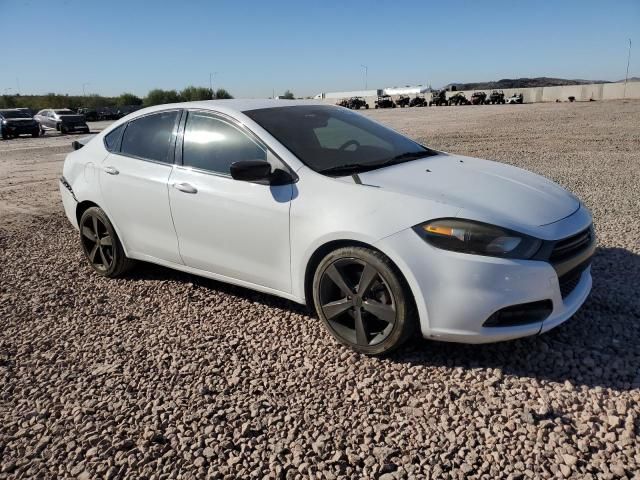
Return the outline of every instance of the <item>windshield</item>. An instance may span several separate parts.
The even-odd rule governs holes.
[[[365,171],[432,155],[437,153],[357,113],[338,107],[317,105],[307,106],[298,105],[244,111],[246,115],[264,128],[309,167],[318,172],[338,175]]]
[[[32,116],[27,113],[22,111],[10,110],[0,110],[0,116],[1,116],[8,119],[13,118],[32,118],[30,117]]]
[[[59,110],[55,110],[55,113],[59,115],[74,115],[76,114],[72,111],[68,109],[63,109]]]

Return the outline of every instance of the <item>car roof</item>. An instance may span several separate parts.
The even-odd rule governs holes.
[[[324,106],[331,106],[326,103],[313,100],[295,100],[273,99],[221,99],[219,100],[212,100],[185,102],[159,105],[138,110],[135,112],[136,116],[157,111],[175,108],[184,108],[212,110],[229,114],[240,113],[252,110],[296,106],[311,106],[315,105]]]

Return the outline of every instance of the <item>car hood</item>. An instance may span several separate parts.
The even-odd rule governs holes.
[[[519,168],[496,162],[469,157],[447,154],[440,154],[425,158],[359,174],[361,184],[374,186],[393,192],[424,198],[464,209],[463,215],[473,216],[478,220],[489,221],[493,220],[516,225],[539,226],[550,224],[566,217],[578,210],[580,203],[578,199],[563,188],[546,178]]]

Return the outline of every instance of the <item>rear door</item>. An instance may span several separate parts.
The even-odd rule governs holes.
[[[149,114],[135,119],[109,133],[105,138],[105,145],[110,152],[101,164],[100,179],[101,190],[108,216],[115,225],[130,255],[151,261],[158,259],[174,263],[182,263],[179,255],[176,234],[172,222],[168,194],[168,180],[173,167],[176,135],[181,111],[173,109]]]
[[[176,165],[169,181],[169,195],[174,222],[178,236],[181,256],[186,265],[230,278],[284,292],[291,292],[289,226],[289,209],[293,191],[293,185],[269,185],[234,180],[230,175],[230,165],[236,161],[249,160],[267,160],[276,168],[282,165],[272,152],[256,137],[230,118],[209,112],[189,111],[186,118],[182,148],[178,145],[178,154],[182,156],[182,165]]]

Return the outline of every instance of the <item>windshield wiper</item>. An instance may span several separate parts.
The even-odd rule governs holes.
[[[412,160],[429,156],[434,154],[429,150],[422,151],[406,152],[395,156],[389,159],[383,161],[365,164],[360,163],[346,164],[327,168],[319,171],[319,173],[326,174],[345,174],[358,173],[377,169],[405,162]]]
[[[388,160],[383,163],[386,165],[390,165],[395,163],[399,163],[401,162],[424,157],[429,156],[432,154],[429,150],[425,151],[420,151],[406,152],[395,156]]]
[[[319,173],[326,174],[349,174],[369,170],[373,168],[377,168],[377,164],[368,164],[354,163],[352,164],[347,164],[339,165],[320,170],[319,169]]]

